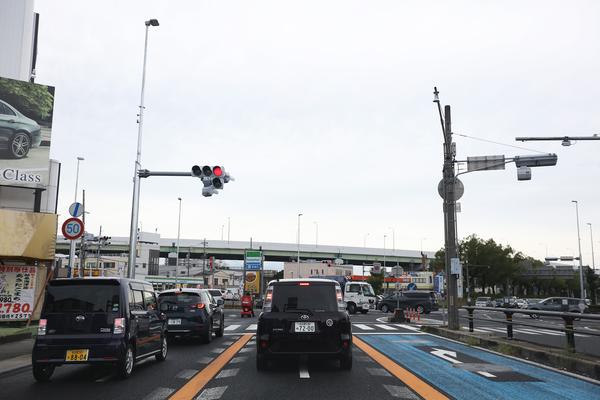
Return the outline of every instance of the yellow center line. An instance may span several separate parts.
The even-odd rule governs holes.
[[[245,334],[222,353],[218,357],[192,378],[169,398],[171,400],[192,400],[206,385],[233,357],[240,349],[244,347],[254,334]]]
[[[403,368],[386,356],[376,350],[355,336],[353,336],[353,343],[355,345],[366,353],[378,363],[426,400],[449,400],[449,398],[409,371]]]

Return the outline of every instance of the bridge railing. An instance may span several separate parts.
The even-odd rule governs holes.
[[[595,314],[566,312],[532,310],[513,308],[479,307],[471,306],[465,306],[461,308],[468,310],[469,331],[474,332],[474,321],[479,321],[494,322],[506,325],[506,333],[508,339],[513,339],[513,325],[563,332],[566,334],[566,349],[570,352],[575,352],[575,333],[577,333],[594,336],[600,336],[600,334],[592,331],[576,331],[573,321],[580,320],[589,320],[600,321],[600,315]],[[525,322],[517,322],[513,320],[513,314],[520,314],[527,315],[533,318],[540,316],[545,316],[562,318],[564,322],[564,328],[560,328],[552,326],[539,326],[541,325]],[[478,318],[473,315],[475,311],[497,312],[505,314],[505,319],[500,319]]]

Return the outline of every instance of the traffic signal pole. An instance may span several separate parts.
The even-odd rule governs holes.
[[[458,259],[457,244],[455,187],[454,148],[452,141],[451,120],[451,109],[448,104],[444,108],[443,134],[444,132],[444,156],[443,173],[444,201],[443,205],[444,215],[445,237],[445,265],[447,292],[448,322],[448,328],[454,330],[460,329],[458,314],[458,306],[457,279],[458,275],[453,274],[451,269],[452,259]]]

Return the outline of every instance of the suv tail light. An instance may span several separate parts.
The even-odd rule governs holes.
[[[47,320],[48,319],[41,319],[39,320],[38,329],[38,333],[37,331],[38,336],[44,335],[46,334]]]
[[[121,334],[125,332],[125,318],[115,318],[114,321],[113,334]]]
[[[206,308],[204,303],[197,303],[199,304],[192,305],[191,308],[202,309]]]
[[[336,286],[336,297],[338,305],[338,311],[343,311],[347,308],[346,307],[343,300],[343,295],[340,287],[338,286]]]
[[[273,288],[272,286],[268,288],[266,293],[265,296],[265,300],[263,306],[263,311],[266,312],[270,312],[271,310],[272,300],[273,292]]]
[[[311,284],[308,282],[301,282],[300,281],[299,286],[308,286]]]

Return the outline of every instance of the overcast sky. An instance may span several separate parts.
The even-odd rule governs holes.
[[[137,134],[136,114],[140,96],[145,20],[157,17],[161,26],[151,28],[149,35],[142,166],[151,170],[187,171],[195,164],[223,165],[236,178],[218,196],[202,198],[200,181],[190,178],[150,178],[142,181],[140,215],[143,231],[157,231],[164,237],[177,237],[178,196],[183,198],[181,237],[220,239],[223,224],[227,239],[227,217],[231,218],[231,240],[296,242],[297,214],[301,211],[301,243],[314,243],[317,221],[320,244],[361,246],[380,247],[392,248],[392,227],[395,231],[395,248],[436,250],[443,246],[442,201],[436,190],[442,175],[442,135],[432,92],[437,85],[442,103],[451,105],[458,160],[469,156],[503,154],[507,156],[553,152],[558,155],[558,166],[532,169],[532,181],[517,181],[514,163],[502,171],[477,172],[460,177],[466,187],[458,217],[459,237],[471,234],[494,239],[536,257],[577,253],[576,210],[571,200],[579,200],[583,261],[591,264],[589,221],[595,228],[596,261],[600,263],[600,142],[581,142],[566,148],[558,142],[515,142],[515,136],[591,135],[600,132],[600,3],[596,1],[315,1],[81,1],[35,0],[35,10],[40,13],[39,51],[36,82],[56,86],[51,157],[62,161],[59,209],[61,224],[74,195],[76,157],[81,155],[80,188],[84,188],[89,212],[87,230],[117,236],[128,236]],[[524,150],[465,137],[458,134],[530,149]]]

